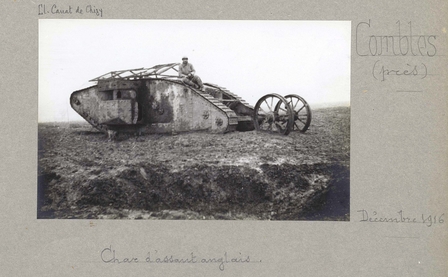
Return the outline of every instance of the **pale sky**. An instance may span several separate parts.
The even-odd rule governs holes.
[[[293,93],[302,96],[311,106],[323,104],[350,101],[350,53],[351,25],[349,21],[223,21],[201,20],[72,20],[44,19],[39,21],[39,106],[38,110],[39,122],[84,120],[69,106],[70,93],[81,88],[91,79],[112,71],[145,67],[151,67],[158,64],[181,62],[182,56],[188,56],[196,71],[203,81],[221,85],[238,95],[254,106],[259,98],[269,93],[277,93],[284,96]]]

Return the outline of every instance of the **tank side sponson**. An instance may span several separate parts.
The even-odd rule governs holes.
[[[206,131],[216,133],[222,133],[234,131],[238,123],[237,116],[233,111],[210,95],[188,86],[179,81],[163,79],[151,79],[146,81],[147,94],[142,91],[142,98],[139,100],[144,107],[143,116],[147,122],[147,128],[149,133],[174,133],[194,131]]]

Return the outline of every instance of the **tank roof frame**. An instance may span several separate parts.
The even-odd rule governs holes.
[[[168,64],[162,64],[158,65],[148,68],[140,68],[124,70],[114,71],[107,73],[93,79],[89,80],[89,82],[99,81],[103,81],[116,79],[129,80],[133,80],[149,78],[168,79],[179,79],[178,75],[163,74],[170,70],[177,72],[179,71],[175,67],[179,65],[179,63],[170,63]]]

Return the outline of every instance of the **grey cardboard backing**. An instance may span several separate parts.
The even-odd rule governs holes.
[[[370,3],[363,1],[221,1],[217,2],[195,1],[6,1],[1,9],[2,46],[1,51],[1,137],[2,145],[0,169],[1,245],[1,272],[6,276],[446,276],[448,267],[446,214],[448,210],[448,182],[447,47],[447,1],[377,1]],[[59,220],[36,220],[38,55],[38,20],[52,18],[77,19],[167,19],[238,20],[350,20],[352,29],[351,70],[351,222],[193,221]],[[192,252],[199,257],[222,258],[225,254],[244,258],[250,255],[251,263],[227,264],[222,271],[218,264],[165,263],[155,264],[126,262],[118,264],[103,263],[100,258],[101,251],[110,248],[120,260],[145,257],[149,251],[159,257],[171,256],[189,258]],[[405,26],[411,21],[417,35],[423,35],[426,41],[414,42],[424,48],[423,54],[414,53],[380,56],[369,46],[382,36],[398,35],[397,20]],[[381,68],[400,68],[408,64],[428,67],[426,78],[397,78],[382,81]],[[39,14],[39,4],[66,6],[95,6],[103,14]],[[398,217],[401,210],[406,216],[427,220],[421,224],[370,222],[363,221],[363,210],[379,218]]]

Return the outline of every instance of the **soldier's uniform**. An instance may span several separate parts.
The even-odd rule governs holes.
[[[195,71],[194,66],[190,63],[187,62],[186,64],[182,63],[179,66],[179,77],[182,78],[182,81],[187,84],[196,88],[198,88],[203,91],[203,84],[201,79],[199,76],[195,75]],[[188,60],[188,58],[183,56],[182,60]],[[194,73],[192,74],[190,76],[190,73]]]

